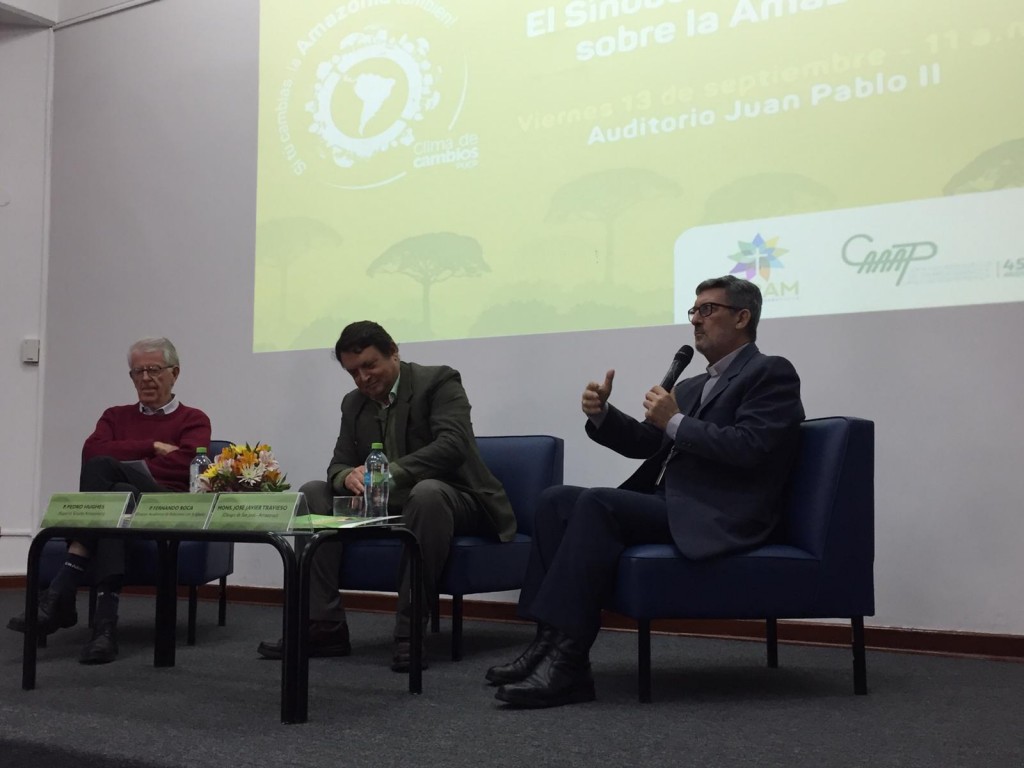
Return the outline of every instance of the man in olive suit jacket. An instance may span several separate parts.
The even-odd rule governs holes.
[[[335,355],[357,386],[342,399],[340,431],[325,481],[313,481],[302,486],[311,514],[330,514],[334,495],[363,495],[364,462],[373,442],[382,442],[390,463],[392,482],[389,499],[389,513],[403,516],[403,524],[416,535],[422,554],[426,605],[432,605],[454,535],[482,535],[508,542],[516,533],[516,520],[505,491],[478,454],[470,416],[470,406],[459,372],[447,366],[425,366],[400,361],[398,347],[384,328],[368,320],[347,325],[335,345]],[[342,545],[329,543],[319,547],[312,569],[309,641],[310,656],[342,656],[351,653],[347,624],[338,589]],[[411,593],[408,570],[402,562],[392,668],[396,671],[408,671],[411,609]],[[281,658],[281,643],[262,643],[258,650],[266,658]]]

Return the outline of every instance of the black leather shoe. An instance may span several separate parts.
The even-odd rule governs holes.
[[[596,697],[590,666],[586,650],[576,642],[556,631],[552,636],[550,649],[527,678],[520,682],[503,685],[496,693],[496,698],[515,707],[524,708],[544,708],[593,701]]]
[[[275,641],[261,641],[257,648],[257,653],[263,658],[273,660],[281,660],[283,657],[283,638],[280,638]]]
[[[348,626],[346,622],[328,622],[316,621],[310,623],[307,648],[309,657],[337,657],[348,656],[352,653]],[[273,642],[269,641],[261,641],[257,649],[258,654],[264,658],[274,660],[279,660],[283,658],[283,638]]]
[[[118,653],[117,632],[116,628],[117,620],[98,620],[94,626],[92,640],[82,648],[79,661],[83,664],[104,664],[112,662],[116,659]]]
[[[397,639],[395,643],[391,669],[397,673],[408,673],[411,668],[411,640]],[[425,645],[421,644],[421,670],[428,669]]]
[[[527,678],[535,669],[551,648],[551,639],[554,631],[548,627],[538,627],[537,635],[533,641],[523,652],[520,656],[510,663],[489,668],[486,673],[486,679],[493,685],[502,685],[519,682]]]
[[[37,630],[41,636],[49,635],[62,628],[68,628],[77,624],[78,618],[76,606],[76,593],[60,594],[48,589],[40,592],[38,606]],[[23,613],[10,619],[7,625],[10,630],[25,633],[25,614]]]

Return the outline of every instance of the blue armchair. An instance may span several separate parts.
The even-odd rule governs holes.
[[[226,625],[227,587],[226,577],[233,572],[234,542],[181,541],[178,552],[178,584],[188,587],[188,616],[187,645],[195,645],[198,596],[198,587],[214,581],[219,581],[218,626]],[[125,585],[156,586],[158,579],[158,563],[157,544],[152,541],[130,541],[126,549]],[[67,543],[62,539],[53,539],[44,545],[40,561],[40,585],[46,587],[57,573],[65,559]],[[214,457],[231,443],[227,441],[210,441],[209,454]],[[95,608],[96,594],[94,585],[90,585],[89,606],[89,623],[91,627]]]
[[[462,659],[463,595],[519,589],[521,585],[530,553],[534,511],[539,495],[545,488],[562,483],[564,446],[562,438],[542,435],[477,437],[477,444],[484,461],[506,490],[517,519],[517,534],[510,543],[474,536],[456,536],[439,587],[439,593],[452,595],[452,660]],[[401,555],[401,545],[392,539],[370,539],[346,543],[342,562],[340,584],[343,589],[394,592],[397,588],[397,573]],[[439,628],[436,604],[432,611],[434,632]]]
[[[874,614],[874,424],[864,419],[836,417],[803,422],[798,460],[783,500],[783,526],[776,542],[739,554],[698,562],[686,559],[672,545],[644,545],[627,548],[621,558],[615,591],[609,609],[638,621],[638,668],[640,701],[650,701],[650,621],[667,618],[708,619],[713,618],[766,619],[768,667],[777,667],[777,619],[782,618],[848,618],[851,622],[855,694],[867,693],[863,618]]]

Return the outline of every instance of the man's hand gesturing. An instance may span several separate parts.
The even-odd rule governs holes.
[[[611,393],[615,370],[607,370],[605,378],[603,383],[592,382],[588,383],[582,395],[582,409],[585,414],[589,416],[596,415],[602,413]]]

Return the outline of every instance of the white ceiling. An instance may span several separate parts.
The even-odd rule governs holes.
[[[0,25],[35,26],[39,26],[43,27],[50,26],[50,24],[34,20],[15,12],[0,7]]]
[[[49,23],[25,14],[13,10],[9,10],[0,5],[0,25],[12,25],[16,27],[50,27]]]

